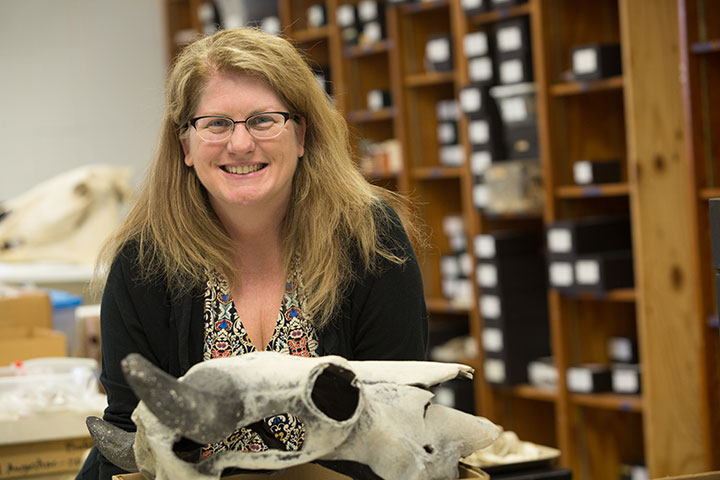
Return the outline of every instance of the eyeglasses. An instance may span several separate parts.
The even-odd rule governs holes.
[[[250,135],[257,139],[270,139],[279,136],[282,132],[286,123],[290,118],[294,119],[296,115],[285,112],[262,112],[251,115],[244,120],[236,121],[229,117],[225,116],[201,116],[190,119],[188,123],[195,128],[200,138],[208,142],[221,142],[230,138],[234,131],[236,124],[243,124]]]

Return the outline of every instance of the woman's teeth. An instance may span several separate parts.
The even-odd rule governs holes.
[[[220,167],[224,170],[230,173],[243,175],[251,173],[259,170],[264,168],[265,164],[253,164],[255,165],[231,166],[226,166]]]

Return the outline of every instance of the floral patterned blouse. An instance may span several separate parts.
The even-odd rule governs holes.
[[[241,320],[242,314],[236,310],[227,281],[221,274],[216,273],[208,276],[204,298],[204,333],[203,360],[214,358],[242,355],[257,350],[250,340]],[[305,301],[300,274],[296,267],[287,282],[275,328],[266,350],[307,357],[317,356],[318,341],[316,333],[310,321],[302,314]],[[291,414],[283,414],[265,418],[258,427],[270,433],[284,445],[285,451],[296,451],[300,449],[305,437],[305,430],[301,419]],[[202,459],[224,450],[230,450],[250,452],[267,450],[269,447],[253,429],[242,427],[224,440],[204,447],[202,453]]]

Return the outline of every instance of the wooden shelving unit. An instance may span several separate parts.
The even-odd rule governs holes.
[[[483,320],[478,309],[479,292],[475,288],[469,305],[458,305],[443,296],[439,258],[453,250],[443,232],[443,218],[453,213],[463,216],[469,252],[475,235],[502,229],[528,229],[540,231],[556,221],[608,214],[627,214],[632,222],[635,286],[598,293],[569,293],[548,289],[552,352],[559,379],[555,388],[492,385],[483,378],[484,352],[465,361],[476,369],[475,394],[476,412],[518,433],[521,438],[561,449],[561,464],[573,468],[574,478],[589,480],[617,478],[620,464],[646,462],[651,478],[720,469],[720,350],[707,217],[707,199],[720,196],[720,147],[720,95],[720,15],[720,5],[710,0],[653,0],[652,5],[634,0],[530,0],[520,5],[467,16],[458,0],[439,0],[385,7],[388,38],[370,45],[344,46],[335,18],[338,6],[360,0],[277,0],[284,33],[305,51],[312,65],[330,68],[333,99],[350,124],[355,152],[362,138],[377,142],[396,138],[402,148],[402,169],[397,173],[365,172],[370,181],[407,194],[416,201],[433,245],[421,263],[431,321],[461,327],[482,345]],[[487,215],[473,207],[467,120],[461,115],[458,125],[460,143],[465,147],[466,163],[458,168],[439,163],[436,104],[441,100],[458,98],[460,90],[470,82],[467,62],[463,55],[463,36],[476,31],[492,32],[496,22],[527,17],[531,35],[544,199],[542,214]],[[607,342],[612,335],[637,337],[642,368],[641,395],[579,394],[568,391],[565,373],[569,367],[586,362],[608,363]],[[570,81],[571,47],[589,43],[621,43],[624,74],[596,81]],[[583,158],[617,158],[624,172],[618,184],[574,185],[572,163]],[[429,71],[422,58],[428,37],[445,33],[452,37],[453,70]],[[197,27],[191,13],[202,0],[167,0],[170,30]],[[393,106],[373,112],[364,104],[369,89],[389,89]],[[307,29],[306,10],[311,4],[324,3],[329,25]]]
[[[697,348],[700,355],[701,389],[704,394],[702,415],[707,428],[702,432],[706,451],[717,452],[720,439],[720,342],[718,331],[718,307],[714,288],[715,282],[711,262],[708,199],[720,197],[720,108],[720,92],[717,87],[720,76],[720,7],[716,2],[705,0],[678,0],[679,47],[682,101],[686,142],[686,174],[689,179],[689,207],[690,235],[693,270],[699,277],[694,299],[698,314],[695,325],[699,332]],[[720,470],[720,457],[716,454],[710,456],[710,468]]]

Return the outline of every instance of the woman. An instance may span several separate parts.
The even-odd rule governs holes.
[[[126,430],[135,430],[130,416],[138,401],[121,374],[120,361],[130,352],[138,352],[175,377],[184,374],[191,365],[207,359],[265,349],[306,356],[335,354],[351,359],[425,359],[427,339],[427,315],[418,263],[405,230],[414,231],[404,212],[401,197],[367,183],[351,161],[347,127],[297,51],[287,41],[254,29],[224,30],[187,46],[177,59],[169,75],[161,137],[154,162],[139,197],[124,224],[105,249],[101,258],[110,268],[102,300],[103,384],[109,397],[104,419]],[[222,449],[263,450],[280,439],[285,450],[301,448],[304,432],[301,420],[287,414],[267,419],[264,425],[240,429],[224,442],[201,447],[204,458]],[[120,471],[94,450],[78,478],[109,478]]]

